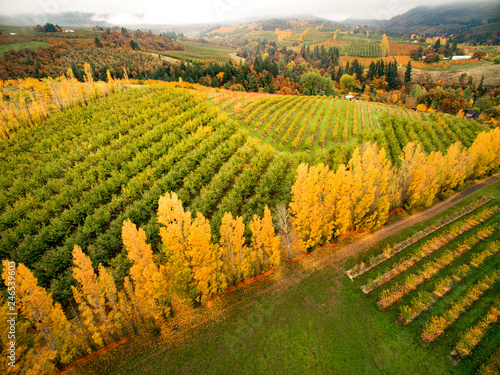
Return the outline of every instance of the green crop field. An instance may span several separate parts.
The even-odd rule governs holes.
[[[416,141],[421,143],[427,152],[440,150],[444,152],[453,142],[460,141],[469,148],[479,132],[485,130],[481,125],[452,116],[439,114],[424,114],[400,107],[361,101],[322,97],[297,97],[274,95],[265,95],[243,96],[239,101],[236,95],[216,99],[217,95],[209,100],[213,105],[218,105],[220,109],[227,112],[242,126],[248,129],[252,135],[280,150],[293,151],[317,150],[325,147],[330,148],[337,144],[346,144],[365,139],[375,140],[389,151],[392,159],[396,160],[402,149],[409,141]]]
[[[43,42],[31,41],[29,42],[23,42],[4,44],[0,44],[0,56],[1,56],[6,52],[10,50],[32,49],[35,49],[39,47],[49,47],[51,44]]]
[[[370,58],[375,58],[382,57],[382,53],[380,43],[372,41],[362,39],[358,40],[353,40],[350,44],[342,49],[343,53],[348,56],[352,56]]]
[[[185,49],[184,51],[169,51],[161,52],[161,54],[179,59],[191,61],[205,61],[209,60],[221,63],[229,62],[231,58],[229,54],[237,52],[234,49],[205,43],[182,41],[181,43]]]
[[[499,325],[495,323],[500,316],[500,255],[500,208],[498,198],[486,195],[429,222],[428,226],[404,238],[404,233],[397,238],[377,246],[377,250],[363,256],[363,261],[357,264],[348,272],[366,299],[376,305],[394,321],[394,326],[406,332],[426,348],[437,351],[452,358],[451,362],[455,367],[453,373],[471,373],[490,357],[500,345]]]
[[[478,326],[498,298],[500,284],[498,280],[481,294],[442,335],[431,342],[421,340],[421,334],[427,320],[444,312],[487,276],[498,270],[500,259],[498,252],[490,256],[478,267],[470,263],[491,244],[498,240],[498,230],[486,236],[427,281],[393,306],[381,311],[377,305],[379,288],[366,295],[359,289],[368,280],[401,258],[413,253],[420,243],[439,238],[452,227],[456,228],[475,217],[483,220],[454,238],[424,261],[430,263],[461,243],[498,223],[498,198],[487,201],[490,196],[500,196],[500,181],[478,192],[435,217],[395,234],[355,258],[350,258],[345,262],[346,267],[329,265],[307,272],[307,268],[313,260],[288,264],[282,275],[273,276],[226,295],[217,307],[199,312],[191,325],[180,322],[179,330],[165,341],[155,337],[130,340],[107,354],[83,364],[68,374],[86,374],[90,373],[115,374],[225,373],[268,374],[299,373],[385,374],[443,375],[452,373],[458,375],[475,374],[489,365],[494,373],[494,362],[498,363],[498,348],[500,344],[499,324],[490,324],[479,342],[468,356],[450,361],[450,355],[468,328]],[[470,264],[469,273],[451,284],[450,290],[441,297],[432,294],[433,303],[409,324],[399,323],[400,309],[420,294],[434,291],[435,286],[458,268]],[[433,226],[439,226],[452,219],[452,221],[385,262],[351,281],[343,269],[376,257],[388,245],[393,246]],[[408,269],[407,274],[424,266],[419,262],[415,267]],[[464,213],[471,211],[458,219],[457,212]],[[255,294],[256,289],[267,292]],[[285,282],[289,277],[296,282]]]

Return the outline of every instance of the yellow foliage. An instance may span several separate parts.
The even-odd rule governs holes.
[[[416,108],[417,111],[421,112],[425,112],[429,109],[424,105],[426,104],[418,104]]]
[[[47,348],[51,351],[49,361],[58,356],[63,364],[69,363],[74,357],[77,349],[72,343],[71,327],[59,303],[54,303],[51,294],[46,292],[43,287],[38,286],[38,281],[33,275],[31,271],[22,264],[18,264],[16,268],[16,303],[20,308],[20,313],[29,321],[34,325],[47,344]],[[4,281],[8,286],[8,261],[4,259],[2,275]]]
[[[126,320],[125,314],[120,310],[119,295],[117,291],[116,285],[112,275],[105,267],[99,264],[98,270],[99,272],[98,282],[101,290],[104,294],[107,301],[108,311],[108,323],[118,332],[122,332],[127,323],[129,324],[129,330],[134,328],[133,323]]]
[[[369,230],[381,224],[385,219],[390,206],[389,187],[389,181],[391,165],[386,156],[384,147],[379,150],[376,144],[371,145],[366,143],[360,148],[356,148],[349,165],[352,175],[351,204],[352,220],[354,229],[359,230]]]
[[[175,193],[167,194],[159,199],[158,222],[164,226],[160,228],[160,233],[164,246],[164,251],[178,255],[180,258],[184,258],[187,247],[187,240],[189,233],[191,222],[191,213],[188,211],[185,212],[181,202]]]
[[[217,264],[218,260],[216,256],[216,248],[210,243],[211,235],[210,223],[201,213],[197,213],[197,215],[191,226],[188,239],[188,250],[186,258],[192,273],[192,281],[195,285],[198,293],[197,300],[203,304],[208,297],[216,294],[218,290],[217,275],[218,268]]]
[[[83,323],[87,329],[91,332],[91,336],[95,344],[99,347],[104,346],[104,338],[102,333],[110,333],[106,331],[107,318],[105,308],[105,296],[100,287],[89,257],[84,254],[79,246],[75,245],[72,253],[75,266],[73,269],[73,276],[79,285],[77,287],[71,286],[75,300],[79,304],[79,308],[83,316]]]
[[[428,156],[425,155],[419,144],[415,145],[412,141],[404,147],[401,159],[400,175],[403,199],[402,200],[409,209],[419,206],[429,207],[432,203],[441,186],[442,174],[444,167],[445,160],[440,152],[433,152]]]
[[[382,52],[382,56],[385,57],[390,56],[390,46],[388,38],[386,34],[384,33],[382,37],[381,46]]]
[[[173,279],[184,288],[189,287],[194,288],[197,301],[204,303],[207,298],[215,294],[220,287],[219,283],[221,279],[217,257],[217,249],[210,243],[211,231],[209,221],[199,212],[193,222],[190,211],[185,211],[176,194],[172,192],[160,198],[158,212],[158,222],[163,225],[160,229],[160,234],[164,246],[163,250],[168,259]],[[192,291],[185,291],[192,296]]]
[[[329,167],[322,164],[310,167],[306,164],[301,164],[298,168],[294,185],[292,187],[292,201],[289,207],[292,224],[297,234],[302,241],[306,249],[320,243],[324,243],[330,240],[332,235],[333,225],[331,218],[333,210],[333,198],[330,193],[333,177],[331,172],[329,172]]]
[[[426,208],[431,206],[437,193],[438,193],[441,186],[441,177],[444,166],[444,160],[443,156],[440,151],[436,152],[432,152],[427,158],[425,166],[425,170],[423,172],[425,177],[424,182],[424,187],[421,193],[421,205]]]
[[[127,250],[127,255],[132,264],[129,273],[133,283],[133,288],[128,292],[134,295],[132,300],[142,320],[150,317],[161,324],[164,317],[168,315],[170,310],[166,303],[167,281],[162,271],[153,261],[153,254],[150,245],[146,243],[146,233],[140,228],[138,229],[129,219],[123,222],[122,231],[122,238],[124,245]]]
[[[254,263],[258,263],[257,272],[258,274],[264,268],[274,268],[279,264],[281,255],[280,252],[280,238],[275,235],[275,231],[273,226],[271,212],[266,204],[264,211],[264,216],[261,220],[257,215],[254,215],[253,219],[249,225],[249,227],[252,233],[251,247]]]
[[[473,177],[479,178],[492,171],[500,165],[500,128],[495,128],[494,130],[480,133],[469,150],[469,174]]]
[[[300,41],[304,41],[303,40],[308,33],[310,29],[311,28],[308,28],[302,32],[299,38]]]
[[[227,279],[228,277],[229,284],[234,283],[234,284],[249,277],[251,273],[251,268],[249,250],[245,245],[244,230],[245,228],[242,217],[233,218],[232,214],[227,212],[223,215],[220,231],[220,239],[219,244],[221,248]]]
[[[0,315],[5,318],[0,320],[0,331],[5,335],[5,339],[0,340],[0,345],[1,355],[3,359],[0,363],[0,374],[17,374],[21,373],[20,369],[27,369],[39,366],[46,371],[38,371],[44,373],[51,373],[55,371],[54,359],[57,353],[48,349],[46,346],[43,347],[39,345],[33,348],[30,344],[37,340],[32,333],[30,321],[16,318],[15,325],[16,332],[15,337],[16,342],[15,347],[17,354],[15,358],[15,367],[9,365],[12,359],[8,358],[11,354],[10,340],[8,336],[11,332],[11,323],[9,320],[13,317],[8,313],[12,313],[11,306],[7,303],[13,301],[7,300],[0,296]],[[38,352],[47,352],[51,354],[47,361],[44,356],[38,356]]]

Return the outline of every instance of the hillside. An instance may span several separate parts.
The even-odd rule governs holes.
[[[322,162],[335,168],[341,163],[347,163],[353,148],[364,141],[376,141],[386,149],[390,160],[397,162],[402,149],[410,140],[421,143],[426,152],[445,150],[458,140],[469,147],[483,127],[477,123],[440,115],[429,116],[394,107],[328,98],[226,93],[214,96],[201,87],[184,90],[177,84],[161,84],[131,90],[102,99],[86,107],[78,107],[53,114],[36,132],[28,129],[13,134],[10,142],[1,143],[0,156],[15,152],[16,158],[2,165],[0,219],[2,257],[10,256],[32,268],[45,287],[50,285],[55,297],[64,302],[68,297],[70,251],[75,244],[88,248],[94,263],[108,263],[121,253],[120,232],[123,221],[128,218],[144,228],[154,249],[160,248],[155,214],[159,197],[166,192],[175,191],[185,206],[193,212],[200,212],[210,220],[215,239],[225,211],[241,217],[247,225],[254,214],[262,214],[265,205],[272,207],[279,203],[288,203],[297,167],[301,162],[315,164]],[[206,100],[220,108],[209,108],[203,97],[208,94]],[[22,192],[30,190],[30,196],[24,196]],[[127,267],[118,260],[118,268]],[[86,122],[90,115],[92,119],[91,126]],[[221,108],[229,114],[218,113]]]
[[[500,13],[500,4],[495,1],[491,2],[458,3],[435,6],[419,6],[399,16],[394,17],[382,25],[383,29],[389,31],[403,33],[408,35],[413,34],[431,36],[454,36],[458,37],[460,41],[468,35],[468,39],[474,38],[480,41],[484,44],[499,44],[499,39],[498,28],[484,30],[484,26],[498,22]]]
[[[225,91],[209,95],[209,102],[226,112],[251,134],[279,150],[290,152],[340,148],[375,140],[390,152],[392,160],[396,160],[402,148],[410,140],[424,144],[427,152],[444,150],[454,141],[459,140],[467,146],[484,127],[479,124],[447,115],[437,114],[430,114],[409,110],[403,107],[353,99],[333,98],[315,96],[309,97],[255,94],[229,93]],[[395,141],[390,134],[396,134],[397,145],[389,145]]]

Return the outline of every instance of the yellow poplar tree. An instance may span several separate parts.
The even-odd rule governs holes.
[[[215,294],[220,288],[219,282],[221,278],[217,247],[211,244],[211,231],[209,221],[199,212],[193,221],[190,212],[184,210],[182,203],[174,192],[160,198],[158,212],[158,222],[164,226],[159,229],[163,244],[163,250],[169,261],[170,271],[179,288],[191,298],[199,302],[204,303],[208,297]]]
[[[129,273],[133,283],[133,289],[131,284],[128,292],[142,321],[150,317],[156,322],[162,323],[170,310],[167,304],[167,281],[162,269],[157,266],[153,261],[153,253],[150,245],[146,243],[146,234],[140,227],[139,229],[129,220],[125,220],[122,227],[122,239],[128,253],[128,257],[132,264]]]
[[[119,310],[126,318],[130,323],[134,330],[134,332],[137,331],[137,323],[144,323],[144,318],[142,312],[138,307],[140,303],[136,297],[134,291],[134,289],[130,280],[129,275],[124,278],[123,290],[118,293]]]
[[[332,219],[333,223],[333,233],[336,237],[347,232],[351,224],[351,198],[352,176],[351,172],[346,169],[345,165],[341,164],[338,169],[333,180],[333,185],[331,195],[334,200],[332,213],[333,215]]]
[[[234,284],[249,277],[251,273],[251,268],[248,249],[245,245],[244,230],[245,228],[242,217],[233,218],[232,214],[230,212],[226,212],[223,217],[220,229],[220,239],[219,244],[222,252],[225,269],[229,284]]]
[[[469,174],[473,177],[479,178],[487,174],[500,165],[500,128],[495,128],[494,130],[487,132],[481,132],[478,136],[469,150]]]
[[[385,221],[390,206],[389,187],[389,181],[391,165],[386,156],[385,149],[383,148],[379,150],[376,144],[372,144],[364,143],[361,148],[356,148],[349,164],[352,175],[351,204],[352,221],[354,229],[359,230],[369,230],[379,225]]]
[[[415,142],[410,142],[403,148],[403,152],[401,156],[401,165],[399,171],[399,176],[401,183],[401,200],[404,204],[406,208],[411,209],[420,205],[422,200],[421,197],[425,185],[425,175],[427,159],[419,144],[415,145]]]
[[[249,225],[249,227],[252,233],[251,245],[252,257],[257,273],[261,272],[263,268],[274,268],[279,264],[281,255],[280,250],[280,241],[279,237],[275,235],[275,230],[273,225],[271,211],[266,204],[264,211],[264,216],[262,219],[255,215]]]
[[[168,251],[182,259],[185,257],[185,254],[188,250],[188,240],[191,223],[191,213],[188,211],[184,211],[182,204],[175,193],[167,194],[159,199],[158,222],[164,226],[160,228],[160,235]]]
[[[298,168],[295,182],[292,188],[292,200],[289,206],[292,224],[297,234],[302,241],[306,249],[318,244],[327,242],[331,239],[333,228],[333,211],[335,198],[332,194],[333,176],[328,167],[322,164],[310,167],[306,164],[301,164]]]
[[[53,362],[56,353],[46,349],[50,354],[50,359],[43,356],[38,357],[37,352],[43,348],[31,348],[29,344],[34,341],[34,336],[30,331],[30,322],[26,320],[20,320],[16,318],[15,348],[16,352],[14,367],[9,365],[10,359],[7,357],[10,356],[11,341],[7,334],[10,333],[11,326],[8,319],[12,317],[8,314],[13,312],[5,299],[0,296],[0,314],[3,318],[0,321],[0,330],[3,336],[0,345],[2,359],[0,362],[0,373],[5,374],[19,374],[24,372],[24,370],[32,368],[38,363],[43,370],[42,373],[52,373],[56,370]]]
[[[423,189],[421,193],[421,204],[427,208],[431,206],[437,193],[438,193],[441,187],[442,179],[442,173],[444,162],[443,156],[440,151],[436,152],[432,152],[427,158],[425,166],[424,179],[424,185]]]
[[[198,213],[190,228],[188,240],[188,251],[186,254],[186,259],[191,270],[192,279],[191,283],[193,288],[197,293],[196,299],[198,302],[205,303],[207,298],[217,293],[218,289],[217,281],[218,261],[216,258],[216,247],[210,243],[211,237],[211,230],[209,221],[200,213]]]
[[[385,57],[389,56],[390,54],[390,46],[388,38],[386,34],[384,33],[382,37],[381,46],[382,52],[382,56]]]
[[[93,73],[90,64],[86,63],[84,65],[84,78],[87,85],[86,86],[87,93],[91,99],[94,99],[98,97],[98,92],[97,87],[93,79]]]
[[[46,292],[44,288],[39,286],[37,280],[33,275],[31,271],[22,264],[16,266],[16,293],[18,298],[15,302],[19,305],[21,314],[34,325],[45,341],[49,350],[44,360],[50,361],[59,356],[62,363],[70,363],[76,353],[77,349],[73,344],[73,340],[71,326],[64,313],[59,303],[54,303],[51,294]],[[8,279],[7,269],[8,261],[4,260],[2,276],[6,284]]]
[[[468,162],[467,151],[464,150],[460,142],[457,142],[450,146],[447,153],[444,158],[442,190],[452,189],[463,183],[467,177],[468,171]]]
[[[101,289],[99,285],[98,280],[89,257],[85,255],[79,246],[75,245],[72,253],[74,266],[73,269],[73,278],[79,283],[78,287],[71,286],[73,294],[83,317],[83,322],[85,326],[91,333],[92,339],[97,346],[102,347],[112,333],[108,331],[109,326],[105,308],[105,294]]]
[[[119,297],[114,279],[110,271],[109,271],[101,264],[99,264],[98,271],[99,271],[98,282],[101,290],[104,294],[106,298],[108,310],[108,318],[109,322],[113,324],[114,328],[118,332],[122,332],[126,322],[125,319],[126,318],[120,309]],[[130,328],[133,328],[133,324],[129,320]]]

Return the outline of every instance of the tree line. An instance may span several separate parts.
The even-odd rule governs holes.
[[[437,194],[459,187],[466,179],[476,179],[487,175],[500,166],[500,128],[493,131],[480,133],[469,149],[463,148],[460,142],[453,143],[444,155],[440,150],[426,155],[418,143],[410,142],[403,149],[400,164],[392,164],[387,157],[385,149],[374,144],[366,143],[355,150],[351,159],[347,165],[341,164],[336,171],[331,171],[328,166],[321,164],[313,167],[303,163],[298,167],[295,183],[292,188],[292,200],[289,207],[292,224],[299,239],[301,248],[305,251],[315,246],[325,244],[333,238],[350,230],[365,231],[373,229],[385,222],[389,209],[401,207],[411,210],[420,207],[430,207],[434,202]]]

